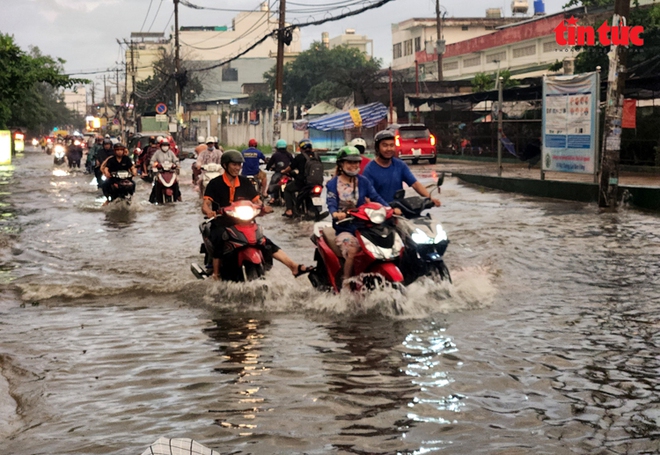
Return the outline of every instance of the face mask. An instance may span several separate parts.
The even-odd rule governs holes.
[[[162,151],[167,152],[169,150],[169,146],[162,146],[161,149]]]
[[[354,171],[345,169],[342,172],[348,176],[353,177],[359,174],[359,169],[353,170]]]
[[[213,145],[209,145],[208,147],[207,145],[207,148],[209,151],[213,151],[214,150],[214,146]]]

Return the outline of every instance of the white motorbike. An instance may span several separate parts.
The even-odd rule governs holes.
[[[202,175],[198,178],[200,191],[200,196],[203,197],[206,188],[211,180],[223,174],[224,170],[220,164],[214,163],[209,163],[202,166]]]
[[[53,160],[55,165],[62,165],[65,161],[65,156],[66,152],[64,146],[60,144],[56,144],[53,149],[54,155],[54,160]]]
[[[165,161],[165,162],[157,164],[155,170],[157,174],[153,184],[156,188],[156,196],[157,202],[161,204],[175,201],[175,186],[178,182],[177,165],[169,161]]]

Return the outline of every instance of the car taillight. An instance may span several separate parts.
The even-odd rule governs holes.
[[[435,146],[436,144],[436,140],[435,136],[431,134],[430,137],[430,142],[431,146]]]
[[[314,194],[321,194],[322,190],[322,186],[318,185],[317,185],[313,187],[312,192]]]
[[[400,147],[400,137],[401,136],[397,135],[395,137],[395,145],[396,147]]]

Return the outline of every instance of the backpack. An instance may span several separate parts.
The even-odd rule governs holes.
[[[323,164],[320,160],[318,156],[314,153],[312,157],[305,154],[306,160],[304,171],[305,173],[305,183],[308,185],[322,185],[324,180],[324,169]]]

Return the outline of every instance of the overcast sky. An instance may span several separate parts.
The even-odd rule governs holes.
[[[27,51],[29,45],[38,46],[43,53],[66,60],[65,69],[68,73],[108,69],[124,59],[116,39],[128,39],[131,32],[140,31],[164,32],[169,35],[173,28],[173,0],[1,0],[0,32],[12,34],[20,46]],[[352,28],[374,40],[374,52],[387,66],[391,60],[391,24],[415,17],[435,17],[435,0],[395,0],[382,7],[348,18],[318,26],[306,27],[301,30],[303,50],[307,49],[312,41],[319,40],[323,31],[328,31],[331,37],[339,35],[347,28]],[[484,17],[486,9],[492,7],[502,8],[506,16],[510,16],[510,0],[441,0],[442,8],[447,10],[447,16],[464,17]],[[179,24],[183,26],[204,25],[231,25],[231,19],[239,12],[198,10],[179,5]],[[328,4],[335,4],[342,0],[292,0],[287,5],[287,22],[295,20],[301,23],[325,17],[324,13],[295,13],[292,11],[313,8],[319,9]],[[188,0],[193,4],[210,7],[243,10],[257,9],[262,0]],[[568,0],[545,0],[546,13],[558,12]],[[330,14],[337,15],[347,10],[333,10]],[[268,0],[277,9],[277,0]],[[533,0],[529,0],[530,13],[533,9]],[[98,75],[85,75],[91,80]]]

